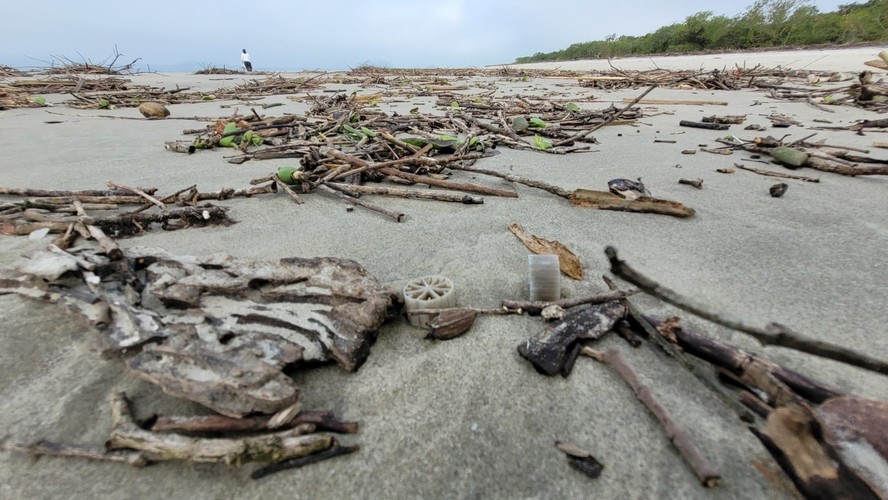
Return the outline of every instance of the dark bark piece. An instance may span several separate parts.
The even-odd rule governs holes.
[[[698,128],[702,129],[717,130],[727,130],[731,127],[727,124],[708,122],[697,122],[686,120],[681,120],[679,123],[680,126],[685,127]]]
[[[626,315],[626,307],[618,301],[608,302],[569,312],[562,320],[542,331],[533,338],[519,345],[518,350],[520,355],[532,363],[539,373],[553,375],[561,373],[566,377],[569,373],[569,363],[573,348],[581,340],[596,340],[612,329],[615,323]]]
[[[556,441],[555,446],[567,456],[569,466],[585,474],[594,479],[600,476],[601,472],[603,471],[604,465],[600,462],[589,452],[572,444],[559,441]]]
[[[593,479],[599,477],[604,467],[595,457],[591,456],[580,458],[569,456],[568,461],[569,466],[587,475]]]

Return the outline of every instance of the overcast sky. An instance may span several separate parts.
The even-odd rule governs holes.
[[[97,64],[113,54],[115,43],[122,55],[119,64],[140,57],[140,69],[192,71],[206,66],[240,67],[239,51],[246,47],[257,70],[340,69],[366,64],[393,67],[469,67],[513,62],[516,57],[563,49],[573,43],[602,39],[611,34],[642,35],[706,9],[729,16],[743,12],[754,0],[488,0],[418,0],[236,1],[157,0],[149,2],[94,0],[80,2],[69,0],[4,1],[0,34],[0,65],[18,67],[39,66],[59,55],[81,63],[83,57]],[[830,11],[853,0],[820,0],[812,2],[822,11]]]

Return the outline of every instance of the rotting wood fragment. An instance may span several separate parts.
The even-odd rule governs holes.
[[[822,445],[814,435],[814,420],[809,410],[798,406],[792,406],[777,409],[770,414],[764,429],[760,431],[754,428],[750,429],[761,441],[792,480],[801,493],[808,498],[832,498],[875,499],[880,497],[862,479],[840,461],[835,460],[832,450]]]
[[[641,213],[649,213],[673,216],[683,218],[690,217],[695,214],[695,210],[680,203],[673,201],[647,197],[641,197],[634,200],[623,199],[608,192],[582,189],[578,189],[573,194],[571,200],[574,205],[604,210],[611,210]]]

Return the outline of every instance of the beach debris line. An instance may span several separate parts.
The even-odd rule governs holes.
[[[770,156],[775,162],[789,169],[807,168],[849,176],[876,175],[888,175],[888,159],[883,159],[859,155],[854,153],[870,154],[870,150],[827,143],[823,140],[814,142],[808,141],[815,133],[798,140],[789,143],[771,136],[757,137],[751,140],[743,140],[731,135],[717,139],[724,147],[717,149],[706,149],[707,152],[719,153],[737,151],[745,151],[750,153]]]
[[[201,201],[226,199],[239,196],[247,197],[275,191],[276,187],[270,184],[263,187],[237,190],[227,188],[217,192],[203,193],[191,186],[167,196],[158,196],[156,188],[135,188],[109,182],[109,190],[59,190],[0,188],[0,195],[26,197],[23,201],[8,202],[0,205],[0,235],[29,235],[35,231],[46,230],[51,233],[60,233],[53,243],[63,249],[73,245],[78,237],[95,239],[110,247],[109,239],[141,235],[157,227],[167,231],[196,227],[232,224],[227,208],[208,203],[197,204]],[[127,205],[139,207],[129,212],[119,212]],[[152,208],[159,208],[157,212],[145,212]],[[171,209],[169,204],[182,205]],[[93,215],[102,212],[110,215]]]

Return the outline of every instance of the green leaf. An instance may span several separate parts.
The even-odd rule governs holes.
[[[105,109],[109,107],[110,103],[107,99],[101,97],[98,101],[98,105],[99,109]]]
[[[46,105],[46,100],[44,97],[40,96],[32,96],[31,100],[41,105]]]
[[[344,123],[341,127],[342,129],[348,137],[354,140],[361,140],[364,136],[360,131],[349,125]]]
[[[276,174],[281,181],[287,184],[301,184],[304,180],[304,173],[301,167],[294,167],[287,166],[283,167],[279,167]]]
[[[225,136],[225,134],[233,134],[237,130],[237,126],[234,122],[229,122],[226,126],[223,131],[223,137],[219,140],[219,145],[225,147],[233,147],[235,139],[235,135],[229,135]]]
[[[459,108],[460,106],[458,102],[456,101],[452,101],[450,105],[451,108]]]
[[[567,110],[576,112],[580,111],[580,107],[574,103],[568,103],[564,106]]]
[[[444,134],[445,135],[439,135],[439,139],[443,141],[459,141],[458,137],[453,136]]]
[[[371,138],[376,136],[376,133],[372,130],[366,127],[361,127],[360,132],[364,135]]]
[[[200,98],[205,101],[215,100],[217,96],[210,94],[207,95],[204,95]]]
[[[264,142],[264,138],[258,134],[254,134],[252,138],[252,142],[254,146],[259,146],[263,144]]]
[[[417,107],[415,107],[409,110],[410,115],[411,114],[418,114],[419,112],[419,108]]]
[[[452,148],[459,143],[459,139],[450,139],[446,140],[442,139],[429,139],[414,137],[400,139],[407,143],[420,148],[424,147],[430,143],[435,149],[445,149]]]
[[[529,126],[531,127],[542,128],[546,128],[547,125],[545,121],[537,117],[531,117],[529,120]]]
[[[537,135],[534,135],[534,146],[539,149],[545,150],[549,149],[553,146],[552,142],[545,138]]]

